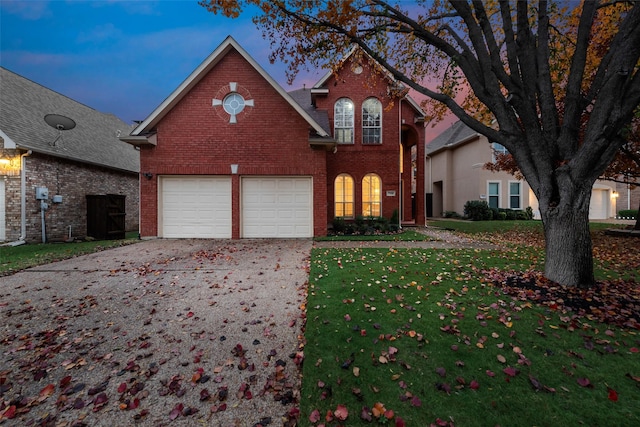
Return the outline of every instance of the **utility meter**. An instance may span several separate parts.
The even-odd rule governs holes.
[[[48,189],[45,187],[37,187],[35,188],[36,192],[36,199],[39,200],[47,200],[48,198]]]

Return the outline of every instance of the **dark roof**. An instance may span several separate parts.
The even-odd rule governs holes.
[[[426,154],[429,155],[446,147],[452,147],[467,141],[471,138],[480,136],[478,133],[467,126],[461,121],[457,121],[427,144],[426,149]]]
[[[288,92],[292,99],[298,104],[330,135],[331,132],[327,110],[317,110],[312,104],[311,90],[304,88]]]
[[[139,152],[130,145],[119,140],[119,136],[129,134],[132,128],[114,115],[102,113],[14,73],[0,66],[0,130],[14,142],[18,148],[114,169],[135,172],[139,171]],[[46,123],[44,117],[49,114],[56,114],[70,118],[77,124],[74,129],[58,131]]]

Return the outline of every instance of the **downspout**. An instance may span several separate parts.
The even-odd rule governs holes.
[[[26,239],[26,161],[26,157],[32,155],[32,150],[28,150],[28,151],[20,156],[21,158],[21,234],[19,238],[19,244],[25,243]]]
[[[403,164],[402,166],[403,157],[402,152],[403,148],[402,143],[402,98],[399,98],[399,106],[398,120],[399,142],[399,174],[398,209],[398,229],[402,231],[402,219],[403,213],[402,209],[403,197],[405,196],[402,191],[402,172]]]

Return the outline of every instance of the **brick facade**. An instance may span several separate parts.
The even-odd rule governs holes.
[[[239,176],[313,176],[314,235],[326,235],[326,154],[324,150],[311,148],[309,144],[309,125],[279,93],[236,51],[231,51],[178,102],[157,125],[157,146],[141,146],[141,173],[152,173],[151,179],[141,178],[141,201],[142,205],[141,236],[159,236],[158,175],[231,175],[231,164],[238,164],[238,176],[233,176],[232,237],[240,238]],[[236,116],[237,123],[230,123],[230,118],[221,106],[212,106],[212,98],[221,99],[231,91],[229,86],[231,82],[238,83],[237,92],[254,101],[254,107],[248,106]]]
[[[49,191],[49,209],[45,211],[45,224],[47,241],[62,241],[68,238],[70,226],[72,237],[86,237],[86,214],[87,210],[86,195],[93,194],[120,194],[126,196],[126,227],[128,231],[138,230],[139,199],[138,194],[138,173],[120,172],[110,169],[34,153],[25,158],[26,188],[26,242],[31,243],[39,243],[42,237],[40,202],[35,198],[35,187],[47,187]],[[21,176],[17,174],[10,176],[2,176],[5,182],[5,201],[6,241],[17,240],[21,233]],[[55,195],[62,195],[62,204],[53,203],[51,199]]]
[[[356,64],[348,60],[337,74],[329,78],[322,86],[330,92],[326,95],[316,95],[315,100],[318,109],[327,111],[332,131],[334,124],[334,105],[339,98],[348,98],[354,103],[354,144],[339,144],[336,152],[327,155],[327,215],[329,219],[334,218],[334,183],[337,176],[344,173],[350,175],[354,179],[355,201],[355,216],[362,215],[362,180],[364,176],[371,173],[380,176],[382,183],[382,215],[388,219],[397,211],[402,214],[401,219],[405,221],[413,220],[420,224],[424,224],[424,174],[422,165],[419,161],[418,174],[412,178],[411,148],[415,146],[418,151],[417,158],[424,158],[424,126],[420,123],[416,124],[415,120],[418,116],[413,108],[406,101],[390,95],[391,81],[363,59]],[[381,102],[383,110],[382,129],[382,142],[378,144],[362,144],[362,103],[370,98],[374,98]],[[415,216],[412,211],[412,180],[416,189],[415,194],[417,199]],[[404,162],[402,169],[400,165],[402,149]],[[401,180],[403,184],[400,190]]]

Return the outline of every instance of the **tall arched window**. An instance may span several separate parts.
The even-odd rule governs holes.
[[[349,98],[342,98],[337,100],[334,106],[334,136],[337,142],[343,144],[354,144],[354,104]]]
[[[365,216],[375,216],[373,217],[381,216],[381,180],[379,176],[375,174],[368,174],[363,178],[362,185],[362,215]]]
[[[377,98],[369,98],[364,101],[362,108],[362,144],[382,144],[382,104]]]
[[[352,177],[347,174],[341,174],[336,177],[334,184],[334,201],[335,217],[350,218],[354,218],[354,182]]]

